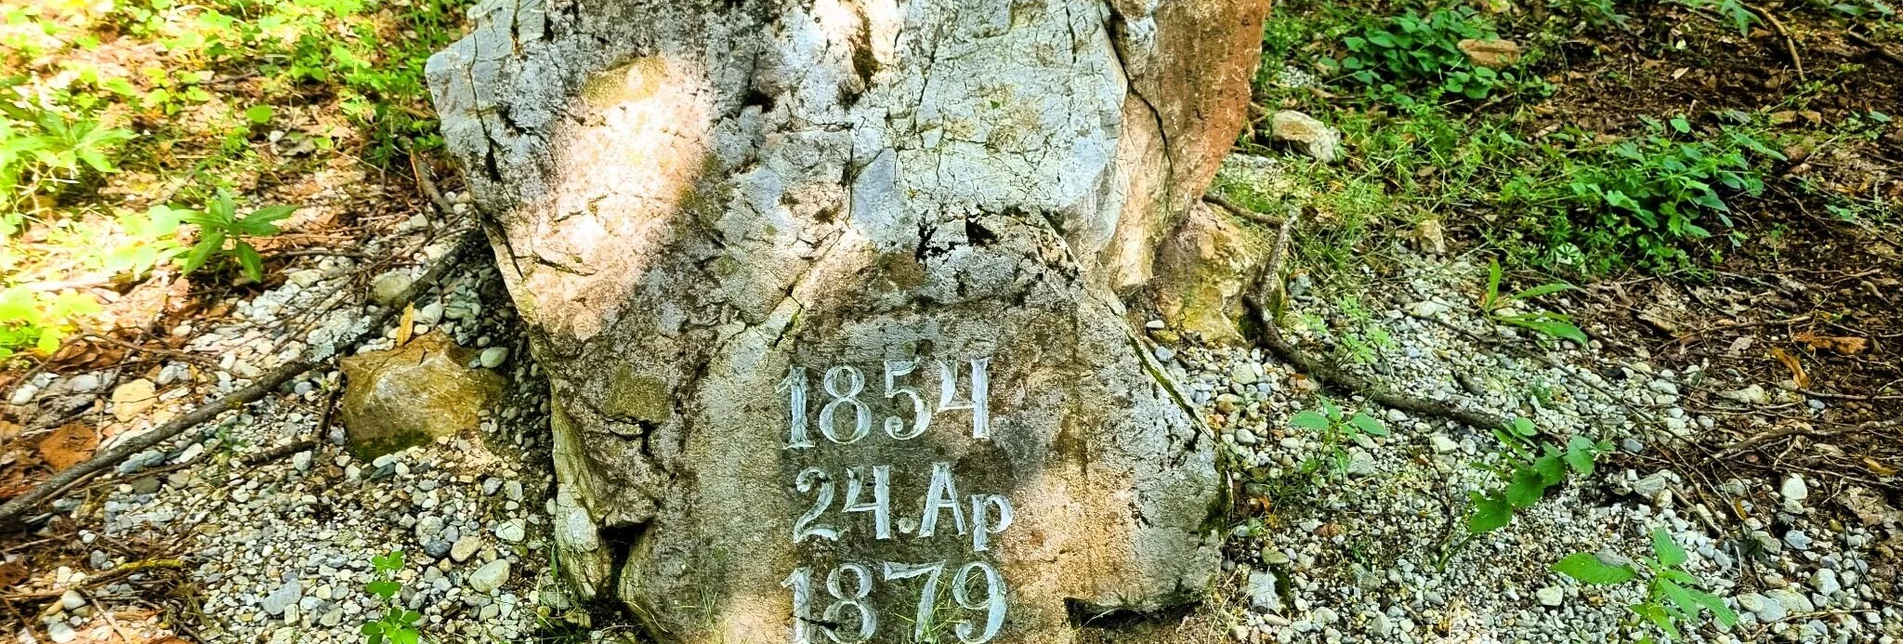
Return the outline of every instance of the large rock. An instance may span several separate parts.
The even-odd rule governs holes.
[[[1239,324],[1247,314],[1243,296],[1254,277],[1258,265],[1268,254],[1270,233],[1244,229],[1219,210],[1197,202],[1191,206],[1190,213],[1175,236],[1163,243],[1159,250],[1153,284],[1154,300],[1159,311],[1175,327],[1212,343],[1238,343],[1244,341]]]
[[[1029,0],[1011,3],[958,0],[841,2],[617,1],[551,5],[525,0],[483,4],[473,35],[432,59],[428,71],[449,150],[462,162],[537,362],[549,373],[558,480],[554,534],[563,570],[581,593],[616,596],[663,642],[875,641],[1068,642],[1098,612],[1154,610],[1198,596],[1215,573],[1219,499],[1211,438],[1135,340],[1114,291],[1149,279],[1156,247],[1206,185],[1240,126],[1266,2]]]
[[[442,333],[431,333],[415,338],[402,347],[347,357],[340,362],[347,382],[338,410],[354,455],[365,460],[478,426],[480,412],[493,406],[502,393],[504,379],[489,370],[467,368],[478,352],[458,346]]]

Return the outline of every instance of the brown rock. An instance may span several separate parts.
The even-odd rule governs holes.
[[[1464,39],[1457,43],[1458,49],[1467,55],[1473,64],[1483,67],[1498,69],[1510,66],[1518,62],[1522,54],[1522,50],[1515,42],[1507,40],[1492,40]]]
[[[1159,247],[1156,276],[1152,282],[1158,311],[1177,329],[1198,334],[1207,342],[1232,343],[1244,341],[1236,323],[1246,314],[1241,298],[1255,267],[1266,254],[1267,246],[1262,234],[1239,226],[1218,209],[1199,203],[1193,205],[1182,226]]]
[[[348,382],[338,410],[355,456],[365,460],[478,426],[479,412],[492,406],[501,396],[504,379],[489,370],[467,368],[478,352],[457,346],[441,332],[418,337],[403,347],[346,357],[340,362]]]

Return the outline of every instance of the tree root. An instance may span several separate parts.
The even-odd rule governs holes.
[[[127,458],[226,412],[239,409],[268,395],[280,386],[336,357],[339,352],[335,351],[321,358],[298,361],[278,367],[246,387],[203,405],[164,424],[59,472],[30,490],[0,506],[0,528],[23,526],[22,517],[26,512],[94,474],[116,465]],[[413,302],[481,246],[482,235],[473,230],[464,234],[453,250],[434,264],[401,295],[400,302]],[[338,347],[353,346],[379,334],[392,322],[404,307],[394,306],[385,310],[372,320],[355,339]]]
[[[1430,416],[1464,424],[1483,430],[1502,428],[1511,422],[1507,418],[1458,404],[1398,393],[1381,384],[1346,371],[1315,357],[1292,344],[1281,334],[1277,321],[1271,311],[1278,310],[1284,294],[1282,274],[1292,229],[1299,217],[1293,212],[1282,224],[1269,259],[1245,299],[1260,325],[1259,343],[1282,360],[1313,378],[1325,387],[1348,393],[1361,395],[1382,406],[1422,416]]]

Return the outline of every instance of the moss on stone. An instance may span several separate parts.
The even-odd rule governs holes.
[[[613,374],[608,383],[608,389],[599,408],[603,413],[636,421],[657,425],[665,422],[671,418],[673,410],[671,389],[666,382],[654,376],[636,373],[630,368],[624,367]]]

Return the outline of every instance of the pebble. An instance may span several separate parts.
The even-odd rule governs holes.
[[[1785,478],[1780,488],[1780,494],[1785,500],[1800,503],[1808,497],[1808,487],[1801,475],[1792,474]]]
[[[57,644],[64,644],[77,640],[78,634],[70,625],[63,621],[53,621],[47,625],[47,631],[49,639]]]
[[[507,582],[510,576],[510,563],[505,559],[497,559],[478,568],[470,573],[466,581],[470,588],[480,593],[490,593],[498,589]]]
[[[296,576],[291,576],[285,583],[276,590],[264,597],[260,604],[262,610],[266,613],[274,616],[284,614],[287,608],[297,603],[302,596],[302,587],[299,580]]]
[[[480,354],[478,360],[481,367],[491,369],[496,369],[506,362],[509,356],[509,349],[497,346],[484,349]]]
[[[465,562],[483,546],[481,538],[475,535],[465,535],[455,541],[450,550],[449,557],[457,563]]]
[[[520,520],[510,520],[502,523],[496,528],[495,533],[498,539],[508,542],[521,542],[525,537],[525,527]]]
[[[1552,607],[1558,607],[1562,605],[1564,600],[1564,589],[1559,586],[1549,586],[1538,589],[1535,593],[1536,598],[1543,606]]]
[[[1784,536],[1784,543],[1788,545],[1792,548],[1799,551],[1804,551],[1810,548],[1812,541],[1804,531],[1794,529],[1787,532]]]

